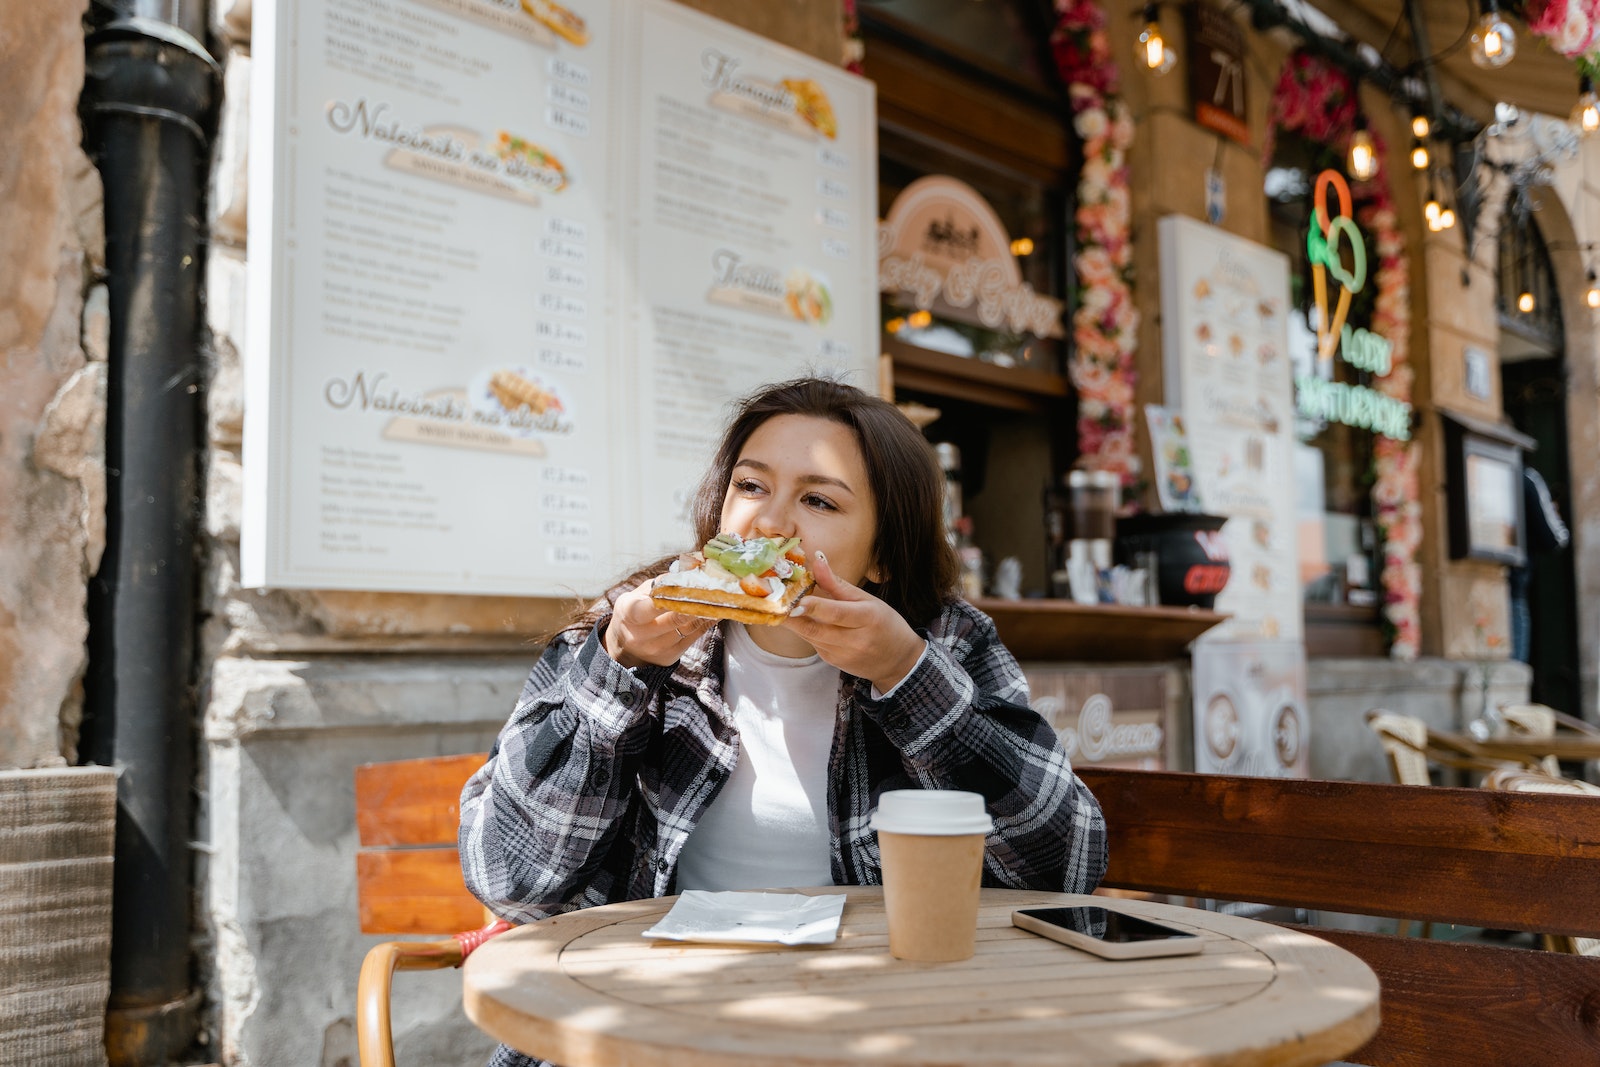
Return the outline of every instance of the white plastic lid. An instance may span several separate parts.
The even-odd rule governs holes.
[[[989,832],[993,826],[981,794],[966,791],[909,789],[888,791],[880,795],[878,806],[869,823],[871,829],[895,833],[929,835],[960,835]]]

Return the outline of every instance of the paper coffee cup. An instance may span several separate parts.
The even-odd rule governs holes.
[[[905,960],[943,962],[963,960],[973,956],[985,838],[993,826],[980,793],[946,790],[898,790],[883,793],[869,825],[877,831],[882,867],[891,956]]]

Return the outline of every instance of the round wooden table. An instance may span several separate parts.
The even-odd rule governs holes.
[[[477,949],[464,966],[464,1010],[483,1031],[527,1053],[569,1067],[815,1067],[851,1064],[1091,1067],[1226,1064],[1234,1067],[1326,1064],[1362,1046],[1378,1027],[1378,981],[1357,957],[1325,941],[1263,922],[1144,901],[984,889],[975,957],[959,963],[911,963],[890,957],[880,888],[836,888],[803,891],[848,893],[838,939],[830,945],[801,947],[712,945],[648,940],[640,935],[669,909],[675,898],[651,899],[574,912],[510,931]],[[1088,903],[1111,907],[1196,931],[1206,940],[1202,955],[1111,962],[1014,928],[1010,911],[1021,906]]]

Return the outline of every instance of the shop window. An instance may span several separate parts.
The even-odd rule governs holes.
[[[1049,55],[1038,43],[1047,40],[1052,26],[1043,4],[1003,0],[860,0],[857,7],[870,35],[883,39],[894,39],[944,61],[954,60],[973,70],[1048,99],[1057,95],[1056,78],[1049,66]]]
[[[1297,406],[1294,466],[1297,491],[1297,536],[1308,654],[1315,655],[1374,655],[1383,653],[1379,546],[1372,505],[1374,432],[1323,418],[1312,405]],[[1311,377],[1352,387],[1371,387],[1376,373],[1342,351],[1319,357],[1317,336],[1320,311],[1307,245],[1316,176],[1327,169],[1341,170],[1341,161],[1327,146],[1290,134],[1279,139],[1266,182],[1273,245],[1290,259],[1289,351],[1296,382]],[[1354,332],[1370,326],[1377,287],[1369,280],[1352,296],[1342,325]],[[1363,233],[1367,264],[1378,262],[1372,235]]]
[[[1011,556],[1021,563],[1023,595],[1051,594],[1044,496],[1076,459],[1075,408],[1065,374],[1068,324],[1062,315],[1069,289],[1072,201],[1079,161],[1067,103],[1050,64],[1048,7],[1019,0],[864,0],[859,7],[866,50],[865,65],[879,92],[879,219],[887,219],[902,192],[927,179],[964,185],[993,217],[981,227],[985,250],[1015,265],[1016,284],[1056,305],[1054,333],[1019,329],[1014,321],[992,322],[940,299],[931,304],[890,284],[882,295],[883,351],[893,359],[896,401],[926,416],[925,434],[953,458],[973,541],[988,564],[982,592],[989,593],[996,563]],[[954,245],[976,239],[971,217],[957,214],[948,228],[938,219],[923,219],[917,232]]]
[[[1506,213],[1498,239],[1498,280],[1496,303],[1499,320],[1510,344],[1512,359],[1536,357],[1559,352],[1564,344],[1559,301],[1548,249],[1539,230],[1527,213],[1513,205]]]
[[[880,130],[879,207],[882,215],[916,179],[933,176],[956,178],[977,192],[998,217],[1005,230],[1022,281],[1038,294],[1059,294],[1065,291],[1066,258],[1063,196],[1057,188],[1006,173],[952,153],[948,147],[922,142],[892,129]],[[893,343],[985,362],[1004,368],[1018,367],[1054,374],[1061,374],[1064,338],[1041,338],[1004,322],[992,327],[964,318],[927,313],[922,315],[909,293],[887,291],[882,297],[882,319]],[[965,240],[965,233],[950,234],[951,241]]]

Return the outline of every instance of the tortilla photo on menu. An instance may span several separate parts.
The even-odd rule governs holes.
[[[538,183],[549,192],[558,192],[567,185],[566,169],[557,157],[541,146],[501,129],[496,139],[495,150],[498,157],[503,163],[514,162],[530,168],[543,179]]]
[[[564,406],[555,393],[543,387],[541,383],[512,369],[498,369],[490,375],[488,387],[493,396],[508,413],[524,409],[534,416],[542,415],[549,411],[561,412]]]
[[[837,119],[827,94],[815,80],[791,78],[782,80],[783,87],[795,97],[795,111],[810,125],[826,138],[832,140],[837,138],[838,130]]]
[[[575,46],[582,47],[589,42],[589,34],[586,19],[553,0],[521,0],[521,6],[525,12]]]
[[[790,313],[798,320],[817,326],[825,326],[831,319],[833,309],[831,295],[825,279],[801,267],[791,269],[785,281],[785,303]]]

